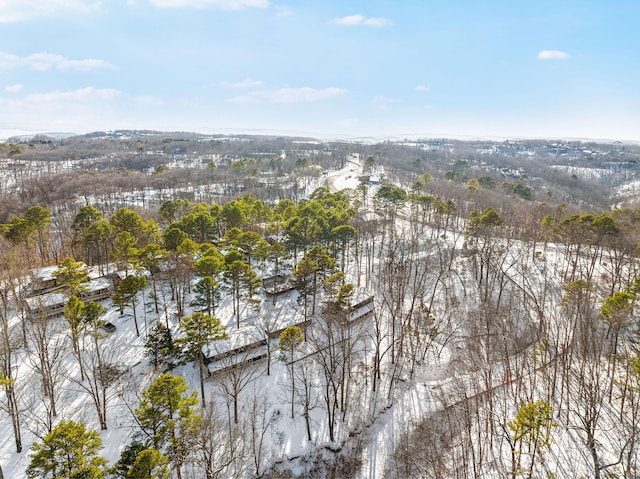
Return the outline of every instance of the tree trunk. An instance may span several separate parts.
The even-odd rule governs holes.
[[[291,367],[292,387],[291,408],[291,418],[294,419],[294,415],[295,413],[294,409],[295,397],[295,377],[294,373],[293,354],[293,347],[291,350]]]
[[[594,467],[594,479],[600,479],[601,477],[599,461],[599,457],[597,452],[595,443],[595,439],[592,434],[588,433],[587,446],[590,452],[592,459]]]
[[[233,398],[234,414],[234,423],[237,424],[238,422],[238,398],[239,392],[235,391],[234,392]]]
[[[202,408],[206,408],[206,403],[204,385],[203,369],[201,360],[198,360],[199,370],[200,387],[201,391],[201,398]]]
[[[10,386],[7,390],[7,399],[9,403],[9,412],[11,416],[13,430],[15,439],[16,450],[17,454],[22,452],[22,444],[18,405],[13,386]]]
[[[136,295],[134,294],[131,299],[132,308],[136,332],[136,336],[138,337],[140,336],[138,322],[137,323],[136,303]]]

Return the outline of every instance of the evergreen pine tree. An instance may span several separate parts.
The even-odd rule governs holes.
[[[225,327],[221,324],[220,320],[202,312],[196,312],[192,316],[181,319],[179,324],[184,336],[175,341],[182,349],[182,353],[184,358],[189,361],[193,361],[198,364],[199,370],[202,406],[206,408],[206,403],[204,391],[203,362],[203,348],[213,341],[219,340],[227,338]]]
[[[156,324],[150,329],[145,341],[145,354],[150,360],[155,370],[162,364],[172,367],[171,361],[174,355],[175,351],[171,332],[167,326],[160,322],[156,322]]]
[[[152,447],[164,453],[174,465],[178,479],[181,479],[181,468],[191,449],[201,417],[197,412],[198,399],[195,391],[189,395],[187,383],[183,377],[163,372],[143,393],[143,398],[139,406],[135,411],[138,422]]]
[[[169,461],[161,452],[156,449],[151,448],[147,448],[138,453],[133,464],[129,469],[125,476],[126,479],[171,479],[171,474],[168,465]]]
[[[104,467],[107,463],[106,459],[98,455],[98,451],[103,448],[102,441],[98,432],[94,431],[87,431],[85,425],[71,421],[64,421],[59,424],[39,442],[33,443],[30,463],[27,469],[27,477],[32,478],[54,479],[64,478],[101,479],[105,477],[105,471]]]

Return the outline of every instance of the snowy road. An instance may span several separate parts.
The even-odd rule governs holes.
[[[348,188],[355,189],[359,183],[358,176],[363,169],[357,156],[351,156],[347,157],[346,163],[344,168],[332,172],[327,175],[326,183],[329,190],[332,193]]]

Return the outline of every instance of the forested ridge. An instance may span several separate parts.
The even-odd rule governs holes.
[[[375,143],[331,143],[302,138],[216,137],[182,133],[114,132],[60,140],[43,137],[0,144],[2,185],[0,204],[1,235],[0,386],[7,440],[1,443],[0,466],[19,477],[312,477],[637,477],[640,388],[636,302],[640,287],[638,256],[640,218],[634,186],[639,149],[633,145],[533,142],[498,143],[434,140]]]

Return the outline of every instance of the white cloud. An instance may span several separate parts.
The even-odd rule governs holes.
[[[4,91],[8,93],[18,93],[22,91],[23,89],[23,85],[21,84],[16,84],[12,85],[9,85],[4,88]]]
[[[209,111],[205,120],[194,120],[197,116],[190,110],[186,116],[181,116],[179,111],[174,111],[171,103],[150,95],[134,96],[123,90],[90,86],[84,88],[53,91],[43,91],[31,94],[32,85],[25,85],[28,94],[9,95],[0,91],[0,138],[7,137],[19,134],[58,131],[78,133],[101,130],[143,128],[162,130],[186,130],[199,131],[209,120]]]
[[[104,60],[96,59],[72,60],[56,54],[42,53],[36,53],[23,58],[23,62],[28,65],[33,69],[38,70],[48,70],[53,68],[63,70],[73,70],[86,71],[98,69],[116,69],[116,67]]]
[[[340,88],[332,87],[321,89],[316,89],[309,87],[303,87],[299,88],[285,88],[274,90],[263,90],[251,92],[245,95],[233,97],[229,101],[237,103],[253,103],[257,102],[274,103],[294,103],[311,102],[332,99],[348,93],[348,90]]]
[[[0,96],[0,128],[16,134],[21,131],[25,132],[60,131],[72,131],[81,132],[102,129],[116,128],[144,108],[136,107],[129,97],[119,90],[104,88],[98,88],[89,86],[81,89],[62,91],[57,91],[29,94],[22,96]]]
[[[250,8],[266,8],[269,4],[268,0],[149,0],[150,4],[158,8],[188,8],[205,9],[210,8],[228,10],[237,10],[249,7]]]
[[[250,77],[246,77],[246,78],[240,81],[236,82],[220,81],[220,86],[227,88],[254,88],[258,87],[262,85],[262,81],[254,80]]]
[[[0,70],[7,70],[11,69],[16,68],[21,65],[22,61],[20,58],[14,55],[10,54],[0,51]]]
[[[121,95],[121,91],[114,89],[100,89],[92,87],[86,87],[77,90],[61,91],[56,91],[45,93],[31,94],[26,96],[25,99],[28,102],[54,103],[63,102],[74,102],[81,103],[97,101],[110,101]]]
[[[349,26],[358,26],[381,27],[390,26],[394,24],[391,20],[384,17],[373,17],[367,18],[360,14],[355,14],[357,15],[352,15],[343,17],[335,18],[332,22],[338,25]]]
[[[21,57],[15,55],[0,51],[0,69],[8,70],[20,68],[27,68],[39,71],[44,71],[53,69],[64,70],[89,71],[99,69],[117,69],[115,66],[103,60],[97,59],[88,59],[76,60],[67,58],[61,55],[44,52],[36,53]]]
[[[430,87],[423,85],[419,85],[414,88],[415,91],[430,91]]]
[[[387,111],[392,109],[392,104],[398,103],[402,100],[396,98],[392,98],[381,96],[376,96],[372,99],[373,103],[378,105],[378,109],[382,111]]]
[[[537,58],[541,60],[552,60],[557,59],[561,60],[568,59],[569,55],[566,52],[558,50],[542,50],[537,54]]]
[[[8,23],[28,20],[32,18],[51,15],[71,13],[76,14],[86,12],[100,8],[101,2],[97,1],[77,0],[0,0],[0,23]]]

